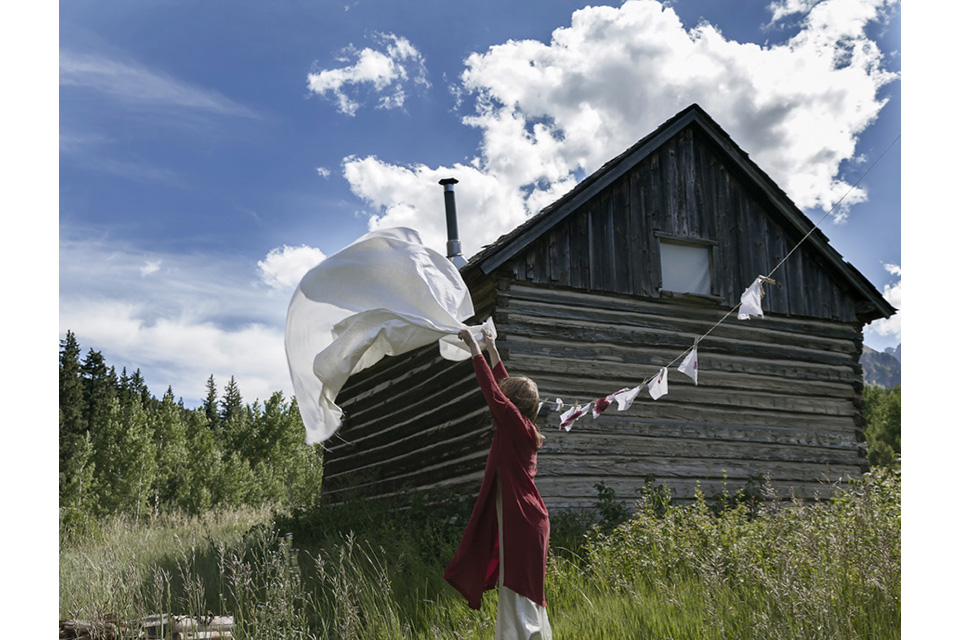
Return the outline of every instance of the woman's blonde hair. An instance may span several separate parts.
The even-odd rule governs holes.
[[[536,426],[536,420],[540,404],[538,388],[537,384],[529,378],[524,376],[511,376],[501,380],[499,384],[501,390],[504,394],[533,425],[537,432],[538,445],[542,444],[544,437]]]

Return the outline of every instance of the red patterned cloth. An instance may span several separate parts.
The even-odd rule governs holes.
[[[501,481],[504,538],[511,543],[504,547],[504,586],[540,605],[545,606],[544,585],[550,525],[547,510],[534,483],[537,466],[537,451],[539,447],[536,428],[499,389],[498,381],[507,377],[506,369],[500,362],[492,372],[483,354],[472,358],[476,374],[496,425],[493,441],[488,456],[479,495],[459,546],[444,575],[445,579],[465,597],[471,609],[479,609],[483,592],[496,587],[499,574],[499,543],[496,507],[496,482]]]

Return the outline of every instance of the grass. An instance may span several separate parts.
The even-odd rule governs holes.
[[[702,496],[693,505],[674,506],[659,492],[649,492],[631,516],[612,508],[614,497],[600,489],[604,517],[555,513],[546,590],[554,638],[787,639],[882,639],[900,637],[900,483],[899,476],[878,472],[837,493],[832,500],[809,504],[777,500],[713,502]],[[449,500],[433,508],[422,500],[396,515],[365,503],[281,515],[266,509],[209,514],[200,518],[166,517],[145,525],[122,519],[68,527],[61,534],[60,617],[99,620],[111,614],[128,620],[154,613],[213,613],[235,616],[237,638],[357,638],[372,639],[493,638],[497,592],[486,593],[481,612],[469,610],[461,597],[441,579],[446,563],[452,556],[473,501]]]

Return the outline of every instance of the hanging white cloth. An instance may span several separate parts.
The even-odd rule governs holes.
[[[678,370],[694,380],[696,386],[698,383],[698,360],[697,347],[695,346],[678,367]]]
[[[744,292],[741,297],[741,301],[737,319],[749,319],[753,316],[763,318],[763,311],[761,306],[762,290],[762,278],[758,277]]]
[[[612,394],[613,399],[617,401],[618,405],[618,411],[624,411],[628,410],[641,390],[643,386],[636,386],[638,387],[623,389]]]
[[[668,393],[668,386],[667,375],[668,371],[666,367],[660,369],[660,371],[656,377],[648,384],[648,389],[652,399],[656,400]]]
[[[455,334],[466,325],[462,322],[475,314],[470,294],[457,268],[442,254],[423,245],[416,231],[405,228],[392,228],[371,232],[319,264],[305,275],[294,293],[288,308],[285,333],[285,348],[297,402],[306,430],[306,441],[311,444],[326,441],[341,425],[342,412],[334,401],[349,376],[373,365],[388,355],[399,355],[439,340],[440,356],[450,360],[466,360],[471,354]],[[484,325],[495,334],[495,328],[490,321]],[[470,327],[476,335],[483,327]]]

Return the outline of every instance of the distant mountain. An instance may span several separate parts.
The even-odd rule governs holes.
[[[902,363],[901,356],[901,346],[899,343],[896,348],[889,347],[884,350],[884,352],[893,356],[900,362]]]
[[[876,351],[864,345],[860,363],[863,369],[865,384],[870,384],[891,387],[901,384],[901,364],[900,360],[901,344],[895,349],[889,348],[883,352]]]

